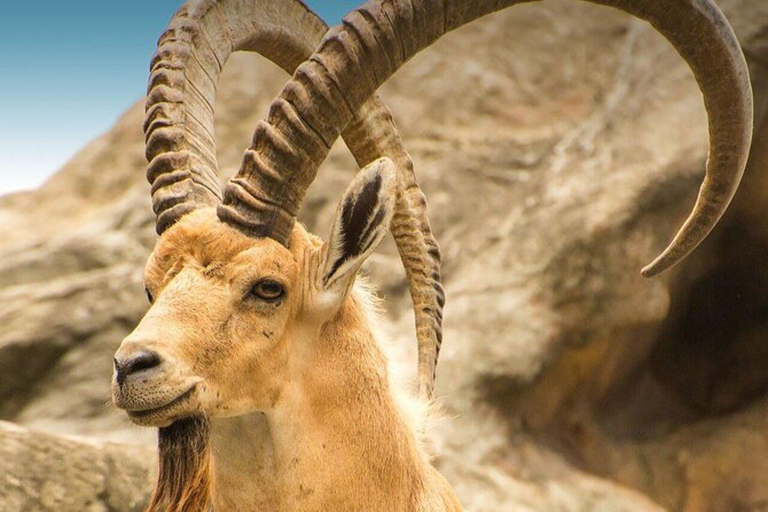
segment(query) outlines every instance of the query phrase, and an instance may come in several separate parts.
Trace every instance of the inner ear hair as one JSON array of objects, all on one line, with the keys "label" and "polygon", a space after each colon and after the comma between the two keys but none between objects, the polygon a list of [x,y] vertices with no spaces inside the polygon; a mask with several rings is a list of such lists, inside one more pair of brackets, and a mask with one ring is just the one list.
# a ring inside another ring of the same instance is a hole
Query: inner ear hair
[{"label": "inner ear hair", "polygon": [[323,275],[323,285],[327,288],[345,276],[351,277],[379,244],[388,231],[394,210],[397,191],[395,164],[387,158],[381,158],[366,166],[356,177],[346,191],[337,209],[326,256]]}]

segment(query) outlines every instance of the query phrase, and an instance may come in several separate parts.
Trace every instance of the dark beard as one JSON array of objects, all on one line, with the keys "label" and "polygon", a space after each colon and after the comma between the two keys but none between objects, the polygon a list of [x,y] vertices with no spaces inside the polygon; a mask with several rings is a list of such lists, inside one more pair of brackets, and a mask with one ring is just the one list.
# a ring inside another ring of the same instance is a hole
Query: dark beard
[{"label": "dark beard", "polygon": [[212,491],[210,433],[210,423],[206,416],[196,416],[178,420],[168,427],[160,428],[158,434],[159,457],[157,482],[147,512],[208,512],[212,505],[211,497]]}]

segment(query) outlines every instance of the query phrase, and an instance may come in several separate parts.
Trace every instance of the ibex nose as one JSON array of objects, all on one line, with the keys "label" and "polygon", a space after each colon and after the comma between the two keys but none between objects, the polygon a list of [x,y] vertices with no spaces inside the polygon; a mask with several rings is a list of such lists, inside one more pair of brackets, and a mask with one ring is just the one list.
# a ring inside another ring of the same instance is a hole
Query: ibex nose
[{"label": "ibex nose", "polygon": [[142,350],[122,359],[114,358],[114,367],[116,375],[116,380],[118,385],[122,386],[127,378],[132,374],[151,369],[160,365],[161,359],[157,352],[149,350]]}]

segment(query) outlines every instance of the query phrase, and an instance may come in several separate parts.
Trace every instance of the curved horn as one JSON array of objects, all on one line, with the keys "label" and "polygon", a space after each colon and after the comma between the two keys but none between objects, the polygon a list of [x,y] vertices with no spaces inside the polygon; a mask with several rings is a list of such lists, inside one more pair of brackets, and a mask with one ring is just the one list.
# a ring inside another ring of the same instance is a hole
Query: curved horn
[{"label": "curved horn", "polygon": [[[152,188],[153,208],[157,216],[157,231],[159,235],[185,214],[199,207],[218,205],[221,197],[218,181],[213,118],[217,81],[228,57],[235,50],[254,51],[263,55],[290,73],[313,52],[328,29],[327,25],[299,0],[190,0],[176,13],[158,43],[158,49],[152,60],[145,122],[146,152],[150,163],[147,174]],[[403,144],[388,108],[375,94],[362,108],[342,136],[361,167],[383,156],[389,156],[397,165],[401,191],[392,225],[392,232],[405,267],[416,315],[416,327],[420,353],[435,354],[425,359],[433,361],[429,375],[433,376],[442,335],[442,312],[444,296],[440,278],[440,251],[429,225],[424,195],[417,185],[412,160]],[[420,377],[422,392],[431,386],[432,378]]]},{"label": "curved horn", "polygon": [[[426,198],[417,183],[412,160],[397,132],[390,112],[386,106],[373,97],[358,111],[358,115],[342,133],[345,141],[361,167],[381,156],[389,156],[397,165],[400,188],[391,230],[407,275],[415,316],[418,352],[418,379],[420,396],[428,400],[433,396],[436,367],[442,342],[442,325],[445,297],[441,275],[441,255],[439,246],[432,232],[428,218]],[[358,142],[369,143],[367,147],[357,146]]]},{"label": "curved horn", "polygon": [[[361,106],[394,72],[416,53],[450,31],[487,14],[525,0],[480,0],[461,2],[446,0],[383,0],[369,2],[347,16],[341,25],[328,33],[315,54],[298,68],[293,78],[274,101],[267,120],[257,125],[252,146],[246,153],[240,170],[226,187],[224,201],[219,207],[219,218],[255,235],[271,237],[285,244],[304,196],[331,145]],[[671,244],[643,273],[646,277],[656,274],[679,262],[703,240],[720,218],[733,196],[742,176],[751,144],[753,102],[747,67],[738,42],[726,19],[712,0],[589,0],[595,3],[617,8],[650,22],[676,49],[692,69],[703,95],[709,118],[710,148],[706,176],[693,212]]]},{"label": "curved horn", "polygon": [[[270,228],[266,234],[283,242],[302,199],[330,145],[369,96],[411,57],[447,32],[485,15],[524,0],[479,0],[453,3],[447,0],[383,0],[369,2],[348,15],[340,26],[329,31],[315,54],[301,66],[274,102],[268,118],[257,125],[254,141],[238,174],[227,187],[220,218],[236,223],[245,213],[250,224]],[[710,124],[710,150],[706,178],[693,212],[667,250],[642,272],[653,276],[676,263],[696,247],[716,224],[733,196],[743,173],[751,142],[753,102],[747,67],[736,37],[724,16],[712,0],[588,0],[594,3],[614,7],[648,21],[671,42],[693,71],[704,97]],[[236,186],[245,180],[260,185],[257,197],[244,197]],[[256,199],[259,207],[250,209]]]},{"label": "curved horn", "polygon": [[214,107],[218,78],[232,51],[245,50],[257,51],[291,72],[311,52],[327,29],[326,25],[300,1],[252,0],[190,0],[179,9],[158,41],[158,49],[151,62],[144,128],[148,166],[147,176],[152,188],[153,208],[157,216],[157,233],[161,233],[189,211],[204,206],[216,206],[220,201],[214,131]]}]

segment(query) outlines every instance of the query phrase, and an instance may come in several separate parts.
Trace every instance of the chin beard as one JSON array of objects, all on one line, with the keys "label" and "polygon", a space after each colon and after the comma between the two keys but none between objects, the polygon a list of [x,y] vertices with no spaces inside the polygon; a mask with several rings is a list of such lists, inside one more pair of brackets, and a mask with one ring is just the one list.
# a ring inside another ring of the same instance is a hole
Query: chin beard
[{"label": "chin beard", "polygon": [[212,504],[212,463],[210,441],[210,423],[206,416],[195,416],[178,420],[169,426],[159,429],[158,436],[159,459],[157,481],[147,512],[208,512]]}]

